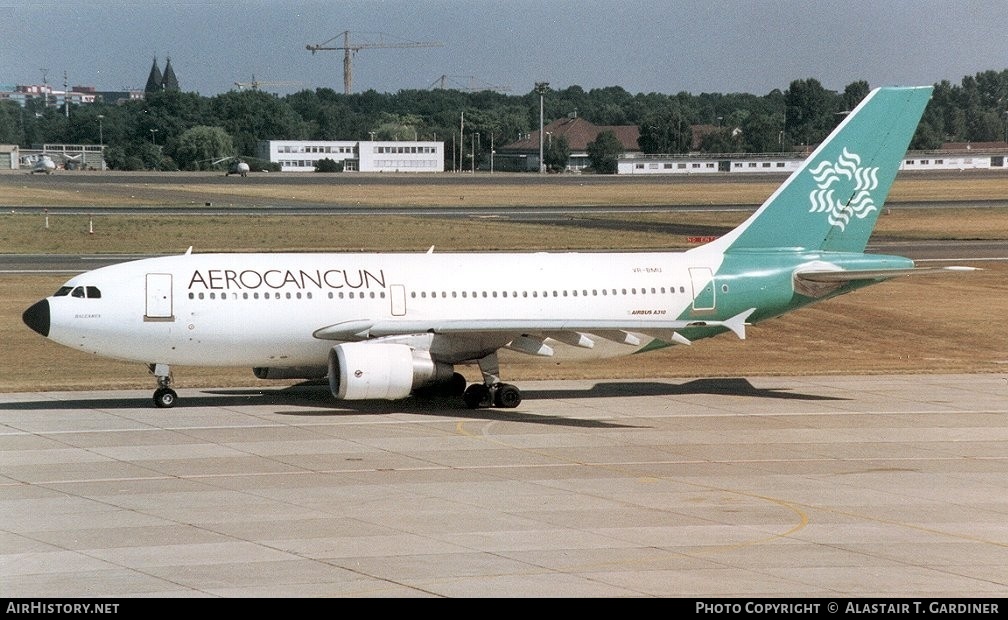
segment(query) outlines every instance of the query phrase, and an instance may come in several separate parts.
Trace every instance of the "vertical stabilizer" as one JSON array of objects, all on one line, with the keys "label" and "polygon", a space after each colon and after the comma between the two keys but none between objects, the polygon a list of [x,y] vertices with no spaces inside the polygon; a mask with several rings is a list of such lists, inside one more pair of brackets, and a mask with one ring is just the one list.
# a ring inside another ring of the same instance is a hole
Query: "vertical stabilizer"
[{"label": "vertical stabilizer", "polygon": [[812,154],[751,217],[734,230],[705,247],[716,250],[786,248],[850,252],[863,252],[932,92],[932,87],[876,88],[851,112]]}]

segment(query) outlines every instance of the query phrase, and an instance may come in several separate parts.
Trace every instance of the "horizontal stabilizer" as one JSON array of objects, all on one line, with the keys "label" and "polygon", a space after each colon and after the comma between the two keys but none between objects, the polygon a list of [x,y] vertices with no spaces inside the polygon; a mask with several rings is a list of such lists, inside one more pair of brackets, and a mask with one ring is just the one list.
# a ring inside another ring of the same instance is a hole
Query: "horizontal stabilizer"
[{"label": "horizontal stabilizer", "polygon": [[746,321],[751,314],[755,312],[756,308],[751,308],[723,321],[711,321],[701,320],[688,322],[685,327],[724,327],[730,330],[742,341],[746,338],[745,331]]},{"label": "horizontal stabilizer", "polygon": [[847,282],[863,280],[880,280],[903,276],[932,274],[953,271],[976,271],[980,268],[956,266],[949,266],[945,267],[937,267],[897,269],[835,270],[822,270],[802,271],[795,273],[795,277],[804,280],[821,283],[840,282]]}]

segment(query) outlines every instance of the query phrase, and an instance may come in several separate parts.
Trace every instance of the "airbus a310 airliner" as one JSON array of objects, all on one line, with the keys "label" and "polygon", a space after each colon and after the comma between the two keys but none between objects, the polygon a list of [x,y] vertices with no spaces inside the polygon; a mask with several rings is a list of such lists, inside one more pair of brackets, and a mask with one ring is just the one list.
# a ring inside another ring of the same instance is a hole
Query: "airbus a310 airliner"
[{"label": "airbus a310 airliner", "polygon": [[[521,401],[520,389],[500,380],[498,351],[506,349],[550,360],[614,356],[685,344],[727,332],[744,339],[746,326],[883,280],[920,271],[908,257],[864,254],[866,244],[931,94],[931,87],[875,88],[788,179],[749,218],[728,234],[684,252],[572,253],[191,253],[125,262],[80,274],[23,313],[24,322],[38,333],[68,347],[102,356],[147,364],[158,382],[153,401],[160,408],[178,403],[172,384],[172,365],[247,366],[261,379],[326,378],[336,399],[401,399],[423,388],[441,387],[461,394],[467,407],[517,407]],[[469,384],[454,366],[478,363],[484,382]]]}]

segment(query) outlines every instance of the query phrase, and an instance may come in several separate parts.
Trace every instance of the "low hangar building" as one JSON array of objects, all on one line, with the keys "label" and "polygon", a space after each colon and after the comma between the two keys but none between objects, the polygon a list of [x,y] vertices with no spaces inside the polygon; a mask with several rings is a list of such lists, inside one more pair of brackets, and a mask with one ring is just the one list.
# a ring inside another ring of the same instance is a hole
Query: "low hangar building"
[{"label": "low hangar building", "polygon": [[425,141],[348,141],[290,140],[270,140],[258,142],[258,157],[280,165],[281,172],[313,172],[319,159],[328,159],[343,163],[344,171],[375,172],[443,172],[445,168],[445,151],[443,142]]}]

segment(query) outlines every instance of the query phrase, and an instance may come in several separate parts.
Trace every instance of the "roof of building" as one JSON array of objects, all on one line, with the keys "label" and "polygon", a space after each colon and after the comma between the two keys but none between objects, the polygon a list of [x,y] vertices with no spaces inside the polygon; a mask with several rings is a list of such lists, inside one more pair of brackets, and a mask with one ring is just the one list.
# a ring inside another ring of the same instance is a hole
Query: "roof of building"
[{"label": "roof of building", "polygon": [[941,151],[947,151],[958,152],[1002,150],[1008,149],[1008,143],[1000,141],[993,141],[989,142],[946,142],[941,145]]},{"label": "roof of building", "polygon": [[[641,150],[638,144],[639,128],[635,125],[613,126],[598,126],[580,117],[568,117],[554,121],[543,127],[544,135],[547,139],[551,136],[561,136],[566,139],[569,147],[572,151],[584,151],[589,143],[595,140],[599,134],[605,131],[610,131],[617,137],[626,152],[637,152]],[[539,131],[533,131],[517,141],[503,146],[498,150],[511,151],[539,151]]]}]

